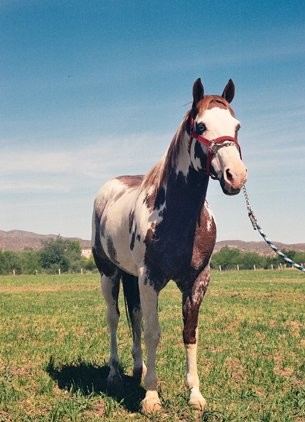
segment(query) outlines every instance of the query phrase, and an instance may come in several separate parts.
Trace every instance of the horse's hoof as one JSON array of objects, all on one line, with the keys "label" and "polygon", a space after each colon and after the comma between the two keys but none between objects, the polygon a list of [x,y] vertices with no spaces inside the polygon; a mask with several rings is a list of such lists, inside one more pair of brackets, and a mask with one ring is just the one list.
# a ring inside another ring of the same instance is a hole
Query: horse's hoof
[{"label": "horse's hoof", "polygon": [[203,397],[200,392],[192,392],[190,396],[189,404],[194,410],[198,411],[203,412],[206,406],[206,401]]},{"label": "horse's hoof", "polygon": [[161,404],[157,391],[147,391],[146,396],[142,402],[142,412],[145,414],[153,414],[159,412],[161,409]]},{"label": "horse's hoof", "polygon": [[142,413],[146,415],[153,414],[159,412],[161,409],[161,403],[159,399],[144,399],[142,402]]},{"label": "horse's hoof", "polygon": [[123,381],[121,375],[118,373],[117,373],[113,375],[109,375],[107,379],[107,392],[111,395],[115,395],[119,396],[122,395],[123,389]]}]

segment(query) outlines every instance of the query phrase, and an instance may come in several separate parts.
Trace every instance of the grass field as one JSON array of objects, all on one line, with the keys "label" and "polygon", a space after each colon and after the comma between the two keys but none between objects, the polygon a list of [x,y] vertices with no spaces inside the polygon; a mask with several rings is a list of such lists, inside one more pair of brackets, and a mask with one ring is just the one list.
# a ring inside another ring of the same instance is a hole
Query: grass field
[{"label": "grass field", "polygon": [[[144,396],[144,389],[133,384],[130,376],[132,368],[130,335],[126,320],[123,302],[121,302],[121,322],[119,332],[119,345],[126,386],[121,397],[109,397],[106,390],[108,347],[108,335],[104,315],[105,308],[100,293],[98,275],[39,276],[0,277],[0,421],[45,421],[146,420],[140,412],[140,403]],[[300,272],[287,270],[283,271],[215,272],[201,310],[200,323],[199,372],[203,394],[208,402],[202,421],[305,421],[305,276]],[[188,395],[184,385],[185,361],[181,332],[182,325],[180,293],[171,282],[160,295],[159,312],[162,336],[158,351],[157,367],[163,410],[154,420],[183,421],[196,420],[196,415],[187,407]]]}]

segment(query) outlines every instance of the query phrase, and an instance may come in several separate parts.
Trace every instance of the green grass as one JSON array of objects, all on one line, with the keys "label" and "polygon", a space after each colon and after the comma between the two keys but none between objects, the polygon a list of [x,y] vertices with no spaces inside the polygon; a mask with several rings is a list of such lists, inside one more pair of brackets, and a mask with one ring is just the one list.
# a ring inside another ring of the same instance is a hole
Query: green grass
[{"label": "green grass", "polygon": [[[125,389],[120,397],[109,397],[106,388],[108,349],[108,334],[104,316],[105,307],[100,294],[98,275],[39,276],[0,277],[0,421],[48,421],[145,420],[140,411],[140,403],[144,396],[144,388],[134,385],[130,376],[132,367],[130,335],[125,316],[124,305],[121,299],[121,322],[119,332],[119,346],[125,383]],[[215,272],[200,313],[200,335],[198,365],[202,392],[208,402],[202,421],[304,421],[305,417],[305,277],[296,271],[283,271]],[[157,367],[163,410],[154,420],[185,421],[197,419],[187,405],[188,394],[184,385],[185,359],[181,333],[182,326],[180,293],[171,282],[161,293],[159,311],[162,335],[158,351]]]}]

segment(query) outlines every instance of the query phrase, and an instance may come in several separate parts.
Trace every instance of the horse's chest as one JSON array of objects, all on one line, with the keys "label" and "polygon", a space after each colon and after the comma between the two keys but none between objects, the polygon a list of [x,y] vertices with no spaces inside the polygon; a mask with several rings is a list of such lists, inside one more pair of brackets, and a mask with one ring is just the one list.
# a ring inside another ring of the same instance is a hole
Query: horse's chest
[{"label": "horse's chest", "polygon": [[216,232],[216,226],[212,215],[206,206],[202,210],[199,218],[192,218],[181,222],[179,215],[164,218],[163,222],[148,230],[145,240],[146,247],[145,258],[145,263],[149,270],[151,278],[162,280],[162,283],[171,279],[177,280],[184,278],[193,270],[196,272],[205,267],[208,263],[215,244]]}]

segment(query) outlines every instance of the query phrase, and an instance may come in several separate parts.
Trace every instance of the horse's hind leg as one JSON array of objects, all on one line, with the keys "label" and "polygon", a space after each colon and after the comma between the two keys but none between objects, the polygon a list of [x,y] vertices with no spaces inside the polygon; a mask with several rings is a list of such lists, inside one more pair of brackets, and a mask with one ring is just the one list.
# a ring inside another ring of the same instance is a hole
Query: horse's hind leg
[{"label": "horse's hind leg", "polygon": [[126,299],[129,317],[131,322],[133,339],[132,353],[134,364],[133,371],[133,375],[136,381],[140,383],[141,381],[142,375],[146,368],[145,367],[143,362],[141,344],[141,329],[142,313],[140,301],[140,297],[138,281],[138,277],[136,277],[126,273],[122,273],[122,279],[125,299]]},{"label": "horse's hind leg", "polygon": [[118,301],[120,278],[120,273],[117,271],[115,275],[111,278],[106,276],[107,275],[102,275],[101,282],[101,286],[103,295],[107,305],[107,321],[110,334],[110,351],[109,364],[110,370],[107,381],[107,385],[108,389],[114,393],[120,392],[122,385],[122,380],[119,369],[119,362],[117,346],[117,330],[119,318],[120,314],[118,306]]}]

